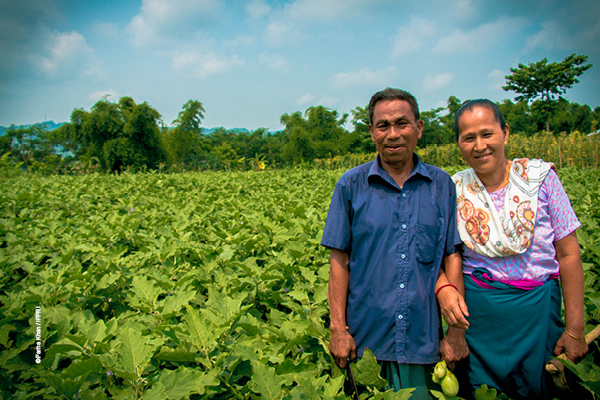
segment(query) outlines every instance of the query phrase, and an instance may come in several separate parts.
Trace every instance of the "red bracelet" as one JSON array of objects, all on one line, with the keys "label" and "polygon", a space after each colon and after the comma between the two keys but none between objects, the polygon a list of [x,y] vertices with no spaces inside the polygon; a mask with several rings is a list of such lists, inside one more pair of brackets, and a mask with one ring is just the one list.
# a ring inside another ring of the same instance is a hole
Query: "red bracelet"
[{"label": "red bracelet", "polygon": [[435,297],[437,301],[438,294],[441,290],[442,289],[449,286],[454,288],[454,289],[458,291],[457,287],[455,285],[448,283],[449,284],[445,284],[438,288],[435,292]]}]

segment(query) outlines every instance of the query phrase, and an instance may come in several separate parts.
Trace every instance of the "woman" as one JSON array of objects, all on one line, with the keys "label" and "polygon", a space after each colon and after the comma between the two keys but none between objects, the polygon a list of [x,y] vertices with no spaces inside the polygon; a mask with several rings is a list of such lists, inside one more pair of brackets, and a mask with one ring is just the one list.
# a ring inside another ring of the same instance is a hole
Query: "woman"
[{"label": "woman", "polygon": [[[453,175],[457,190],[457,217],[459,233],[465,245],[463,251],[463,269],[466,301],[470,323],[465,335],[470,352],[466,362],[467,385],[474,390],[483,384],[496,388],[512,398],[543,398],[548,395],[544,379],[544,365],[554,355],[564,352],[571,361],[578,362],[586,353],[583,311],[583,270],[575,231],[580,225],[552,164],[539,160],[517,159],[510,161],[506,158],[504,149],[509,137],[509,127],[505,122],[498,107],[490,100],[480,99],[467,102],[458,110],[455,120],[455,138],[462,155],[471,168]],[[561,319],[561,286],[565,305],[565,324]]]}]

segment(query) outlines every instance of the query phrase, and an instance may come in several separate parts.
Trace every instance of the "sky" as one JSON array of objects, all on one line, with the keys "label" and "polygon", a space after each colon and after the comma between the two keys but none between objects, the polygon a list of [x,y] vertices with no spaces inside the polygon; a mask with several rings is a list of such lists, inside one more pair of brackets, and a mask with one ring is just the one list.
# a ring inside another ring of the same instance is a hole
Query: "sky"
[{"label": "sky", "polygon": [[485,97],[495,101],[514,99],[515,93],[501,90],[510,69],[546,58],[554,63],[573,53],[587,55],[593,65],[564,96],[570,101],[600,107],[600,1],[596,0],[517,0],[423,0],[418,2],[395,0],[292,0],[288,1],[160,0],[0,0],[0,126],[19,125],[47,121],[68,122],[74,108],[89,110],[102,97],[114,102],[127,95],[139,103],[146,102],[160,112],[164,125],[171,125],[187,100],[199,100],[205,108],[203,127],[214,127],[281,130],[280,116],[320,105],[347,114],[357,106],[365,107],[374,93],[389,86],[408,90],[416,97],[422,111],[444,106],[451,95],[463,100]]}]

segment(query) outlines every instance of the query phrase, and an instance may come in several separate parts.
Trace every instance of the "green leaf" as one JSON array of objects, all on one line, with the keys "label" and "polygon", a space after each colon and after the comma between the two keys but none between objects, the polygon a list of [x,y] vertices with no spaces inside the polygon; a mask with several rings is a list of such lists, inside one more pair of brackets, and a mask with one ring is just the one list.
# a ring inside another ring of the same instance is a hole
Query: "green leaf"
[{"label": "green leaf", "polygon": [[381,368],[372,352],[368,349],[365,349],[363,356],[357,363],[351,363],[351,367],[355,378],[358,382],[366,386],[371,386],[383,389],[387,386],[387,381],[380,376],[380,372]]},{"label": "green leaf", "polygon": [[162,347],[160,351],[152,357],[156,360],[166,361],[185,362],[195,362],[197,357],[197,353],[192,353],[188,351],[182,350],[172,349],[168,347]]},{"label": "green leaf", "polygon": [[318,378],[314,378],[314,374],[313,377],[297,376],[296,381],[301,389],[305,395],[307,399],[316,399],[321,398],[321,388],[328,377],[326,376],[322,376]]},{"label": "green leaf", "polygon": [[342,374],[336,378],[331,378],[324,386],[324,398],[332,398],[338,395],[343,388],[345,378]]},{"label": "green leaf", "polygon": [[[229,323],[243,311],[241,307],[243,300],[247,297],[247,293],[240,292],[233,295],[229,295],[224,292],[218,291],[211,287],[208,288],[208,299],[205,304],[217,312],[221,318],[214,321],[219,325]],[[248,307],[243,308],[248,310]]]},{"label": "green leaf", "polygon": [[492,400],[496,399],[497,394],[497,390],[493,388],[488,388],[487,384],[483,384],[481,387],[475,390],[475,396],[476,400]]},{"label": "green leaf", "polygon": [[[65,379],[52,373],[48,373],[44,375],[44,379],[61,395],[65,398],[70,400],[76,397],[81,387],[85,381],[85,376],[78,380],[69,379]],[[91,371],[85,375],[91,373]]]},{"label": "green leaf", "polygon": [[564,359],[556,358],[561,362],[572,372],[580,378],[586,387],[587,387],[596,394],[600,396],[600,367],[594,363],[594,359],[593,355],[588,353],[584,359],[580,363],[576,364]]},{"label": "green leaf", "polygon": [[284,394],[281,386],[284,384],[284,379],[276,375],[275,368],[267,366],[258,361],[253,361],[252,366],[253,376],[249,383],[252,391],[261,395],[261,397],[270,400],[281,400]]},{"label": "green leaf", "polygon": [[78,325],[79,330],[85,337],[89,339],[91,343],[97,342],[101,342],[106,336],[106,326],[103,320],[98,320],[95,324],[90,326],[90,321],[85,318],[82,318]]},{"label": "green leaf", "polygon": [[99,374],[102,370],[102,365],[98,359],[94,357],[90,358],[80,362],[74,362],[62,372],[61,377],[72,379],[83,376],[86,376],[87,374],[94,373]]},{"label": "green leaf", "polygon": [[152,282],[148,282],[147,277],[136,275],[132,281],[133,293],[144,303],[151,305],[155,302],[158,296],[161,292],[161,289],[155,286]]},{"label": "green leaf", "polygon": [[152,356],[153,347],[146,344],[148,338],[143,338],[141,333],[130,328],[125,328],[119,337],[120,342],[121,344],[117,350],[122,362],[123,363],[118,366],[124,368],[120,371],[128,372],[137,378],[140,378],[145,368],[149,363]]},{"label": "green leaf", "polygon": [[431,392],[436,398],[444,400],[457,400],[460,398],[456,396],[451,397],[446,395],[442,392],[433,390],[430,390],[430,394]]},{"label": "green leaf", "polygon": [[212,367],[212,362],[209,354],[216,345],[216,343],[223,330],[214,326],[211,321],[206,319],[203,314],[197,313],[199,312],[188,305],[186,307],[187,312],[184,318],[189,336],[184,339],[189,341],[196,348],[203,353],[203,358],[200,360],[208,367]]},{"label": "green leaf", "polygon": [[206,386],[219,386],[219,382],[217,378],[218,369],[213,369],[206,373],[198,370],[191,370],[183,366],[174,371],[170,370],[162,370],[159,381],[163,386],[168,399],[179,399],[188,397],[191,393],[204,395]]},{"label": "green leaf", "polygon": [[190,290],[191,291],[183,291],[175,293],[173,296],[169,296],[165,299],[164,306],[162,312],[162,316],[166,317],[175,312],[179,311],[185,305],[189,304],[189,301],[195,297],[196,293]]},{"label": "green leaf", "polygon": [[150,389],[145,392],[142,398],[142,400],[164,400],[168,399],[167,394],[166,396],[164,385],[160,382],[155,382]]}]

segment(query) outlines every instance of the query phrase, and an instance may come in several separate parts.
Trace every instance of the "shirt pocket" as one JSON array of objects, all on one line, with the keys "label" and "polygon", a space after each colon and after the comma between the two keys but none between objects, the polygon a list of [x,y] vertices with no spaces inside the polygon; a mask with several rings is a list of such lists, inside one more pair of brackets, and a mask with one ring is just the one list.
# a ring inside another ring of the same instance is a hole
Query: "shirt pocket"
[{"label": "shirt pocket", "polygon": [[419,263],[424,265],[433,263],[436,259],[436,258],[441,237],[442,225],[434,225],[416,224],[416,233],[415,237],[416,241],[416,258]]}]

